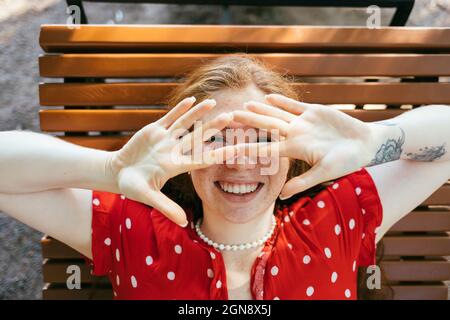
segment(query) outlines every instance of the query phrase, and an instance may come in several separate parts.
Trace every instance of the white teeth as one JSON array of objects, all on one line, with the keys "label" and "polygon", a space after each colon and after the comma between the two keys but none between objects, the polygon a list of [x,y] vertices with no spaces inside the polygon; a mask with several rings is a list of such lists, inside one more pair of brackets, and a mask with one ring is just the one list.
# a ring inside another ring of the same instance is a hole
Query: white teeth
[{"label": "white teeth", "polygon": [[240,184],[223,182],[219,182],[219,184],[222,190],[226,192],[237,194],[243,194],[250,193],[256,190],[258,186],[258,183],[246,184]]}]

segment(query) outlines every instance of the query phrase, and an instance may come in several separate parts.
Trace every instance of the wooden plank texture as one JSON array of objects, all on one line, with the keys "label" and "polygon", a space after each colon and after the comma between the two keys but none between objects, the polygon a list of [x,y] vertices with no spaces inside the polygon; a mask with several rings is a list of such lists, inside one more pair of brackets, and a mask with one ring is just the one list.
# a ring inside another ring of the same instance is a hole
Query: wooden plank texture
[{"label": "wooden plank texture", "polygon": [[[298,93],[301,100],[308,102],[326,104],[428,104],[450,103],[450,83],[296,83],[292,85]],[[177,85],[176,83],[100,83],[93,84],[77,83],[46,83],[39,86],[40,102],[41,106],[111,106],[118,105],[143,106],[164,104],[171,92]]]},{"label": "wooden plank texture", "polygon": [[[387,279],[392,282],[405,281],[429,281],[447,281],[450,277],[450,262],[446,259],[442,258],[433,260],[417,260],[395,261],[382,261],[381,265]],[[55,259],[46,259],[43,264],[43,272],[44,282],[65,284],[69,275],[67,272],[67,268],[74,265],[80,267],[81,283],[109,283],[108,277],[98,277],[90,275],[90,268],[83,260],[77,259],[73,260]]]},{"label": "wooden plank texture", "polygon": [[76,27],[64,25],[42,25],[39,42],[44,51],[64,53],[71,52],[131,52],[184,51],[192,52],[201,51],[217,51],[227,49],[249,52],[261,51],[296,52],[316,50],[322,52],[329,50],[390,51],[415,51],[419,50],[450,51],[450,29],[446,28],[384,27],[377,29],[370,29],[363,27],[347,27],[275,26],[249,26],[173,25],[86,25]]},{"label": "wooden plank texture", "polygon": [[[320,76],[388,76],[396,77],[405,76],[450,76],[450,54],[444,54],[308,54],[289,54],[275,53],[273,54],[249,54],[250,57],[258,59],[275,70],[284,74],[313,77]],[[155,54],[78,54],[44,55],[39,58],[40,77],[94,77],[119,78],[178,77],[216,58],[226,56],[222,54],[164,54],[159,53]]]},{"label": "wooden plank texture", "polygon": [[[127,109],[105,110],[98,110],[93,109],[89,110],[78,109],[76,110],[41,110],[39,113],[41,130],[50,132],[63,131],[67,132],[94,131],[136,131],[161,117],[168,111],[163,109],[147,109],[133,110]],[[346,113],[363,121],[376,121],[391,118],[404,112],[404,110],[396,109],[388,109],[386,110],[342,110]]]}]

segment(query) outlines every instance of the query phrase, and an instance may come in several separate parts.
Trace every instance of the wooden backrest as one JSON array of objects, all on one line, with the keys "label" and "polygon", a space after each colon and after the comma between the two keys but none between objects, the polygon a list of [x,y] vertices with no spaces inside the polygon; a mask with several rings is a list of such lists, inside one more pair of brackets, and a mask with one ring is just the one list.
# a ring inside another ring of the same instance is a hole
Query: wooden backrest
[{"label": "wooden backrest", "polygon": [[[164,103],[171,90],[178,85],[185,73],[211,59],[236,52],[247,52],[280,72],[296,77],[295,87],[304,101],[326,104],[330,104],[363,121],[375,121],[393,117],[411,108],[426,104],[450,104],[450,85],[445,78],[450,76],[450,28],[383,28],[371,30],[365,28],[333,27],[251,26],[124,26],[106,26],[86,25],[73,30],[66,26],[46,25],[41,28],[40,43],[46,53],[39,58],[40,74],[46,81],[39,86],[41,108],[40,117],[42,131],[54,133],[64,139],[81,145],[107,150],[116,150],[124,144],[133,132],[162,116],[167,110]],[[447,299],[447,286],[442,282],[450,278],[450,264],[445,257],[450,255],[450,184],[445,184],[428,199],[390,230],[383,240],[385,271],[398,299],[423,298]],[[87,267],[83,266],[83,290],[65,290],[67,264],[84,265],[77,252],[46,236],[42,242],[44,261],[45,298],[110,298],[112,293],[106,281],[88,275]]]}]

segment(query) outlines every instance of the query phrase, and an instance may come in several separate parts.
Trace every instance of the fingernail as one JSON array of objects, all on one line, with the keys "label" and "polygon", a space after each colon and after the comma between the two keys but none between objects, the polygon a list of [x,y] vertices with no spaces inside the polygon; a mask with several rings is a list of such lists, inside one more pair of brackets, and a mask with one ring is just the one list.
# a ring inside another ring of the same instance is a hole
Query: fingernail
[{"label": "fingernail", "polygon": [[188,221],[186,220],[184,224],[178,224],[183,228],[184,228],[188,225]]},{"label": "fingernail", "polygon": [[193,96],[191,96],[190,98],[194,103],[196,100],[197,99]]}]

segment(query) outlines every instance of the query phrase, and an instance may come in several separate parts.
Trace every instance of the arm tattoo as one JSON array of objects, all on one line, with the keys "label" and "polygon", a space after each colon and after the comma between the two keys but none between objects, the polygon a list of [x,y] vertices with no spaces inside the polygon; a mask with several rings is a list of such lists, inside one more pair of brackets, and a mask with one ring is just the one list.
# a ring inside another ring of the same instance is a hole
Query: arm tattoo
[{"label": "arm tattoo", "polygon": [[[402,151],[402,146],[405,141],[405,134],[403,129],[399,127],[402,133],[402,136],[396,140],[394,139],[388,139],[379,149],[376,154],[374,159],[370,162],[368,166],[371,166],[386,162],[392,161],[400,159]],[[443,145],[420,148],[419,152],[415,153],[411,152],[406,153],[406,157],[411,160],[420,161],[425,161],[430,162],[438,159],[446,154],[445,142]],[[380,121],[374,122],[375,123],[388,126],[394,126],[398,124],[387,120]]]},{"label": "arm tattoo", "polygon": [[[372,166],[387,162],[388,162],[400,159],[402,151],[402,146],[405,141],[405,134],[402,128],[399,127],[403,135],[396,140],[394,139],[387,139],[387,141],[381,145],[380,149],[376,152],[374,160],[373,158],[368,166]],[[387,122],[379,124],[390,125],[395,125],[395,123],[385,123]]]},{"label": "arm tattoo", "polygon": [[430,162],[434,160],[438,159],[444,155],[446,153],[445,144],[444,144],[440,146],[428,147],[420,148],[418,153],[406,153],[406,156],[411,160],[422,161],[426,161]]}]

